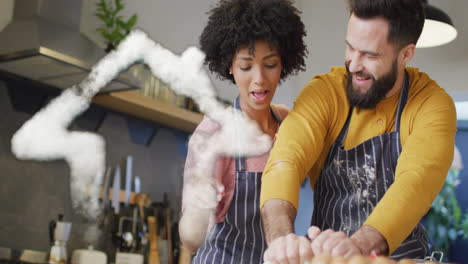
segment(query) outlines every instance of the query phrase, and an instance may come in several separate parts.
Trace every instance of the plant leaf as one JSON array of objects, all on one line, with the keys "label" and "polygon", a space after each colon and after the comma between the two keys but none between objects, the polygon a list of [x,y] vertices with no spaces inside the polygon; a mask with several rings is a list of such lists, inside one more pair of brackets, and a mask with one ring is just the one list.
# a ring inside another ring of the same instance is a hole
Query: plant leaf
[{"label": "plant leaf", "polygon": [[127,21],[125,29],[128,31],[132,31],[131,30],[135,25],[137,22],[138,17],[137,16],[135,13],[131,18]]},{"label": "plant leaf", "polygon": [[[459,208],[457,203],[457,206],[454,206],[453,211],[454,222],[453,224],[457,229],[460,224],[461,220],[461,214],[462,214],[460,206]],[[456,200],[455,201],[456,203]]]},{"label": "plant leaf", "polygon": [[105,0],[101,0],[100,2],[102,5],[103,10],[107,10],[108,9],[107,4]]},{"label": "plant leaf", "polygon": [[120,16],[117,20],[117,24],[119,28],[125,29],[126,28],[126,24],[121,18]]},{"label": "plant leaf", "polygon": [[462,223],[463,236],[465,239],[468,238],[468,213],[465,213],[463,222]]},{"label": "plant leaf", "polygon": [[120,0],[116,0],[115,3],[115,7],[116,7],[114,15],[115,14],[116,14],[122,10],[123,10],[125,6],[124,5]]},{"label": "plant leaf", "polygon": [[111,34],[112,44],[113,42],[114,46],[117,46],[123,38],[124,36],[121,34],[119,29],[117,27]]},{"label": "plant leaf", "polygon": [[123,8],[124,7],[122,1],[120,0],[115,0],[115,6],[118,8]]}]

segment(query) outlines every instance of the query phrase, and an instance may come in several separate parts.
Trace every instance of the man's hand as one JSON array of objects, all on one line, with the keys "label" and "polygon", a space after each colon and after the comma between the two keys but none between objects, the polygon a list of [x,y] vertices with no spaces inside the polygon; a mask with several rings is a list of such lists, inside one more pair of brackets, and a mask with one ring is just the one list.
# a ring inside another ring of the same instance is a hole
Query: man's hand
[{"label": "man's hand", "polygon": [[369,255],[372,251],[381,255],[388,255],[388,244],[385,238],[378,230],[371,226],[363,225],[350,237],[354,242],[360,249],[363,255]]},{"label": "man's hand", "polygon": [[[361,255],[368,256],[372,252],[376,252],[384,255],[388,254],[388,246],[384,237],[373,227],[364,225],[354,233],[351,237],[347,237],[344,232],[339,232],[329,229],[322,232],[313,239],[312,238],[311,247],[314,255],[329,255],[333,257],[342,256],[346,258],[349,258],[355,255]],[[311,227],[309,230],[309,236],[312,237],[310,233],[317,233],[318,227]]]},{"label": "man's hand", "polygon": [[286,264],[301,264],[306,261],[310,261],[313,256],[311,247],[310,246],[310,240],[303,236],[298,236],[292,233],[285,236],[278,237],[272,241],[267,249],[264,254],[264,259],[265,263]]},{"label": "man's hand", "polygon": [[[311,247],[314,255],[329,255],[335,257],[342,256],[346,258],[362,254],[359,248],[351,238],[347,237],[344,232],[337,232],[329,229],[319,233],[315,238],[312,238]],[[308,234],[310,238],[311,233],[317,233],[317,227],[313,226],[309,228]]]},{"label": "man's hand", "polygon": [[312,256],[312,251],[310,247],[310,242],[306,237],[294,235],[293,224],[296,213],[296,210],[294,206],[288,202],[283,200],[275,199],[266,202],[261,210],[266,239],[268,244],[268,248],[264,255],[264,260],[267,263],[285,263],[289,264],[294,263],[301,263],[306,260],[309,260]]}]

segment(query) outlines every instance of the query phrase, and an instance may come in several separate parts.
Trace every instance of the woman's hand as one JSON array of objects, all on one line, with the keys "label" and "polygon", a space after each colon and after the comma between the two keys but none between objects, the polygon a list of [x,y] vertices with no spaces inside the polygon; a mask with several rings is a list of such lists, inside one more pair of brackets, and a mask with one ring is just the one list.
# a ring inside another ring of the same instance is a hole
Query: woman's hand
[{"label": "woman's hand", "polygon": [[210,178],[193,176],[187,180],[184,184],[183,197],[183,211],[187,208],[202,209],[208,209],[215,210],[218,203],[221,200],[224,189],[222,185],[218,184],[215,180]]},{"label": "woman's hand", "polygon": [[209,179],[197,177],[192,177],[184,184],[183,199],[183,205],[182,216],[179,223],[179,234],[182,242],[186,248],[194,252],[201,246],[206,236],[209,227],[214,221],[216,208],[218,203],[222,196],[223,189],[222,185],[217,184]]}]

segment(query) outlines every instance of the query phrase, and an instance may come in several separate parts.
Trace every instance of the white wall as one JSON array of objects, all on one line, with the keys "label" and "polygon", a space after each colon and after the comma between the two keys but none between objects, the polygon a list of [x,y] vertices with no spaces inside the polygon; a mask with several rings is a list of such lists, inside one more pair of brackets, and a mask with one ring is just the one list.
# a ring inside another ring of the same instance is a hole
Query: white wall
[{"label": "white wall", "polygon": [[297,6],[302,12],[302,18],[307,30],[306,43],[309,51],[309,55],[306,61],[306,71],[299,75],[295,82],[297,93],[311,80],[314,75],[328,72],[332,66],[340,65],[344,65],[344,43],[346,28],[346,24],[349,16],[346,8],[345,1],[341,0],[316,0],[312,1],[308,0],[297,0]]},{"label": "white wall", "polygon": [[[307,71],[292,77],[279,87],[274,102],[281,103],[291,106],[294,99],[302,88],[316,74],[328,72],[333,65],[344,65],[344,43],[347,21],[349,17],[345,0],[296,0],[296,5],[302,12],[302,17],[307,30],[306,42],[309,50],[309,55],[306,61]],[[198,45],[198,38],[207,20],[206,13],[218,0],[199,0],[195,1],[181,0],[139,0],[137,1],[126,1],[127,6],[123,13],[128,16],[134,13],[138,13],[139,17],[138,27],[142,28],[155,40],[178,54],[191,45]],[[468,9],[468,1],[462,0],[434,0],[429,2],[446,11],[452,18],[459,32],[459,36],[454,42],[440,47],[417,50],[416,56],[410,65],[419,67],[424,71],[428,73],[457,100],[468,99],[468,86],[467,82],[468,68],[468,17],[465,13]],[[99,36],[94,30],[99,22],[93,15],[95,7],[95,0],[84,0],[82,30],[92,39],[98,40]],[[226,99],[233,100],[237,94],[237,89],[225,81],[214,80],[220,96]]]}]

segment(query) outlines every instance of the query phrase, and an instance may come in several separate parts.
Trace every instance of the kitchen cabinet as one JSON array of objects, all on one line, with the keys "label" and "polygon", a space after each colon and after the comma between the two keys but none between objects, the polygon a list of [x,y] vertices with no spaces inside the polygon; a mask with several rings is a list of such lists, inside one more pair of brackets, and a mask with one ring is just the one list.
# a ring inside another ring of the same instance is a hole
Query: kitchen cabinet
[{"label": "kitchen cabinet", "polygon": [[203,117],[202,114],[193,112],[179,107],[161,102],[149,97],[142,95],[136,91],[133,90],[129,91],[121,91],[95,95],[93,99],[93,103],[112,109],[116,111],[125,113],[144,119],[156,122],[185,132],[192,133],[196,127],[201,121]]}]

